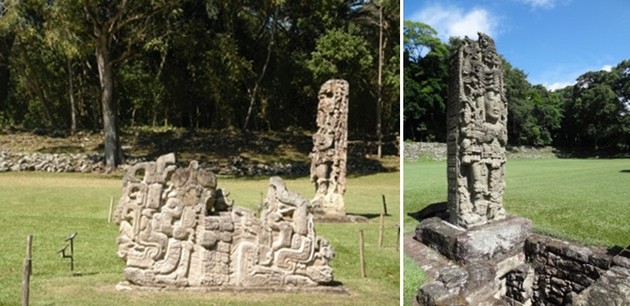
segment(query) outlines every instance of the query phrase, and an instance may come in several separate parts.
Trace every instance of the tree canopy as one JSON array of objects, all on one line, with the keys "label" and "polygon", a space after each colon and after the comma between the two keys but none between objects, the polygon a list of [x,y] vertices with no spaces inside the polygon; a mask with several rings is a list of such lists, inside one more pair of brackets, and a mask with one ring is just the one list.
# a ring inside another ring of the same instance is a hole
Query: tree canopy
[{"label": "tree canopy", "polygon": [[[0,125],[30,128],[36,127],[72,131],[79,129],[104,130],[107,164],[118,165],[121,156],[117,138],[120,127],[139,125],[164,125],[194,129],[200,128],[273,131],[295,128],[305,130],[314,129],[318,87],[329,78],[346,78],[350,84],[350,101],[349,130],[358,135],[375,135],[378,89],[379,44],[383,47],[382,129],[387,135],[398,132],[399,83],[398,49],[399,0],[325,0],[315,5],[308,1],[263,0],[258,1],[240,0],[108,1],[46,0],[18,1],[6,0],[0,8],[0,88],[7,89],[0,92]],[[382,28],[384,39],[379,41],[379,32]],[[379,10],[383,11],[383,19],[379,19]]]},{"label": "tree canopy", "polygon": [[[510,145],[521,145],[540,146],[551,145],[628,153],[630,149],[630,60],[624,60],[610,71],[596,71],[588,72],[578,77],[575,84],[559,90],[551,91],[541,85],[532,85],[527,80],[527,74],[522,70],[511,65],[507,60],[503,59],[505,89],[508,101],[508,140]],[[448,58],[459,43],[459,39],[451,38],[448,43],[441,42],[436,31],[429,26],[419,22],[405,21],[403,30],[404,42],[404,139],[416,141],[446,141],[446,107],[448,91]]]}]

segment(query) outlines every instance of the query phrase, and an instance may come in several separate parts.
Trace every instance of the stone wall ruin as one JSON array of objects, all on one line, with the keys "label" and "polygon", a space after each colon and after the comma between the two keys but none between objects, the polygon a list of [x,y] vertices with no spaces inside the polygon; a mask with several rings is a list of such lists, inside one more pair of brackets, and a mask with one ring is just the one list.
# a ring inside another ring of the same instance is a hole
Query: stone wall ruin
[{"label": "stone wall ruin", "polygon": [[318,94],[319,104],[318,102],[317,122],[318,130],[313,136],[313,149],[310,154],[311,162],[310,179],[315,185],[315,196],[312,201],[317,207],[315,212],[332,215],[345,215],[344,195],[346,188],[347,137],[349,83],[344,80],[332,79],[322,85]]},{"label": "stone wall ruin", "polygon": [[235,206],[228,198],[228,192],[217,187],[217,179],[211,171],[202,168],[193,160],[187,168],[175,167],[175,155],[171,153],[158,158],[156,162],[143,162],[129,168],[123,179],[122,197],[116,210],[116,220],[119,225],[118,254],[127,263],[124,272],[125,278],[131,285],[153,287],[259,288],[312,287],[329,283],[333,280],[333,272],[328,263],[335,255],[326,239],[316,234],[309,202],[296,193],[287,190],[281,178],[275,177],[270,178],[264,209],[259,218],[251,210]]}]

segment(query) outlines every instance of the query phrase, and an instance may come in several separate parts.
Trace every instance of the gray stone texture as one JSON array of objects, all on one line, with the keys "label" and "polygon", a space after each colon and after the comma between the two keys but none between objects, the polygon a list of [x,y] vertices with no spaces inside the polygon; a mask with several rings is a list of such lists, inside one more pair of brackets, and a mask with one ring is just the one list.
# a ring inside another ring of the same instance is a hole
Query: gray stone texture
[{"label": "gray stone texture", "polygon": [[143,162],[130,167],[123,178],[122,196],[116,211],[116,220],[119,225],[118,254],[126,263],[124,271],[125,279],[133,285],[151,287],[271,288],[310,287],[331,282],[333,278],[332,269],[327,263],[335,255],[326,239],[316,235],[309,202],[296,193],[288,191],[280,177],[272,177],[269,182],[265,206],[260,218],[255,217],[252,211],[239,207],[234,207],[227,191],[217,187],[217,179],[211,171],[200,167],[195,160],[186,168],[175,167],[175,157],[173,153],[159,157],[156,162]]},{"label": "gray stone texture", "polygon": [[310,179],[315,185],[315,195],[312,201],[316,207],[314,211],[318,213],[333,215],[345,215],[344,195],[346,188],[346,180],[348,117],[348,105],[349,85],[347,81],[333,78],[322,85],[318,94],[317,132],[313,136],[313,149],[310,154],[311,162]]},{"label": "gray stone texture", "polygon": [[451,80],[449,86],[447,129],[447,151],[448,203],[451,217],[450,222],[464,228],[468,228],[504,218],[506,214],[503,208],[505,149],[507,141],[507,101],[504,88],[502,61],[496,50],[493,39],[479,32],[479,41],[474,41],[466,37],[451,58],[450,69]]},{"label": "gray stone texture", "polygon": [[417,226],[416,233],[416,239],[434,248],[447,257],[460,263],[474,262],[479,260],[502,259],[514,254],[514,252],[522,251],[523,244],[530,233],[532,225],[530,220],[518,217],[512,217],[467,230],[463,230],[452,225],[438,218],[432,218],[424,220]]}]

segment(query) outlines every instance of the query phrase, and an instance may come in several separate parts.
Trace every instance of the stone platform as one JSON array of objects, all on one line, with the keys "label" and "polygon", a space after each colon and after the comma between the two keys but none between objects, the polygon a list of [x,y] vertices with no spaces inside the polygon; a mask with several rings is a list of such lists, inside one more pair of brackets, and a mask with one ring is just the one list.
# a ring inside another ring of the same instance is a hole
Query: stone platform
[{"label": "stone platform", "polygon": [[405,238],[405,252],[416,261],[426,272],[431,281],[419,289],[415,305],[508,305],[502,298],[506,293],[506,275],[510,272],[525,267],[524,243],[531,231],[531,220],[515,217],[508,218],[466,230],[455,226],[439,218],[431,218],[422,221],[417,227],[415,236]]},{"label": "stone platform", "polygon": [[331,214],[318,214],[314,213],[313,217],[315,221],[325,223],[365,223],[369,221],[367,217],[359,215],[353,215],[345,214],[347,215]]},{"label": "stone platform", "polygon": [[462,264],[481,260],[500,259],[514,255],[514,251],[522,251],[523,245],[531,231],[532,225],[530,220],[519,217],[510,217],[466,230],[455,226],[439,218],[435,217],[422,221],[416,228],[416,239],[437,250],[443,255],[448,258]]},{"label": "stone platform", "polygon": [[245,293],[279,293],[314,294],[325,294],[348,295],[351,293],[339,283],[328,285],[324,285],[313,287],[297,287],[293,286],[275,287],[255,287],[251,288],[241,287],[181,287],[165,285],[163,286],[140,286],[132,284],[127,281],[124,281],[116,284],[115,289],[118,291],[131,291],[152,292],[173,291],[196,292],[222,292]]}]

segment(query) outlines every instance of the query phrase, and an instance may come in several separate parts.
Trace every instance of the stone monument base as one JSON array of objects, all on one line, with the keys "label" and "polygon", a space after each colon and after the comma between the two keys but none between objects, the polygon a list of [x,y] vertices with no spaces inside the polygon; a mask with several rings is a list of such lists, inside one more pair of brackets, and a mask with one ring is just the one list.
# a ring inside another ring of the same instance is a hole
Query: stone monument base
[{"label": "stone monument base", "polygon": [[315,221],[327,223],[349,223],[368,222],[368,218],[358,215],[350,215],[345,213],[345,205],[343,195],[332,193],[323,196],[317,195],[311,202],[315,206],[311,209]]},{"label": "stone monument base", "polygon": [[338,283],[327,285],[322,285],[314,287],[295,287],[291,286],[277,287],[251,287],[251,288],[227,286],[217,287],[182,287],[163,285],[165,286],[140,286],[132,284],[126,281],[116,284],[115,289],[118,291],[147,291],[151,292],[168,291],[199,292],[222,292],[245,293],[249,292],[264,293],[279,293],[283,292],[290,293],[304,293],[349,295],[349,291]]},{"label": "stone monument base", "polygon": [[515,250],[522,250],[525,241],[531,231],[532,225],[531,220],[519,217],[510,217],[466,230],[455,226],[439,218],[433,217],[422,221],[416,228],[416,239],[437,250],[446,257],[459,263],[463,263],[507,257],[513,254]]},{"label": "stone monument base", "polygon": [[503,305],[502,297],[506,295],[506,276],[509,272],[525,267],[524,243],[531,231],[532,224],[530,220],[518,217],[511,217],[466,230],[455,226],[439,218],[435,217],[422,221],[417,227],[414,239],[421,242],[421,248],[415,248],[420,257],[421,265],[433,280],[419,289],[416,304],[423,305]]},{"label": "stone monument base", "polygon": [[359,215],[350,215],[342,214],[344,215],[334,214],[329,214],[323,213],[313,212],[313,217],[316,222],[329,223],[365,223],[369,221],[367,217]]}]

